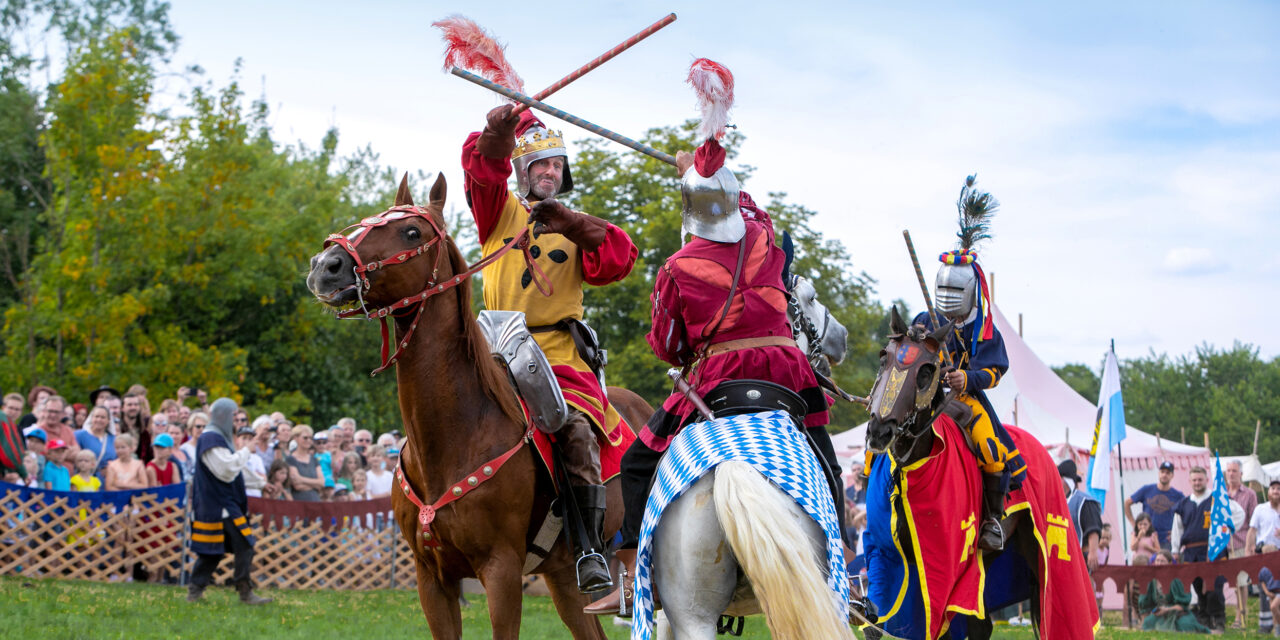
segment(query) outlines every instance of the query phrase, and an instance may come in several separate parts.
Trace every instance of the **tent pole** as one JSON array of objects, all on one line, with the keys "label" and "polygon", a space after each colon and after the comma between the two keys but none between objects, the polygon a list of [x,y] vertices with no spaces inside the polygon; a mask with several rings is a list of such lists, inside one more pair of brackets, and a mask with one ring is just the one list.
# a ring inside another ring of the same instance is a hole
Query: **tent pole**
[{"label": "tent pole", "polygon": [[1254,436],[1252,453],[1255,457],[1257,454],[1259,437],[1260,431],[1261,421],[1259,418],[1256,423],[1255,430],[1255,436]]},{"label": "tent pole", "polygon": [[[1116,501],[1121,512],[1120,517],[1117,523],[1122,529],[1122,537],[1123,549],[1129,549],[1127,522],[1123,512],[1124,506],[1124,501],[1126,497],[1123,478],[1123,468],[1122,441],[1117,443],[1116,447],[1119,470],[1120,497]],[[1125,559],[1125,564],[1129,565],[1129,560],[1127,555],[1123,553],[1121,554]]]}]

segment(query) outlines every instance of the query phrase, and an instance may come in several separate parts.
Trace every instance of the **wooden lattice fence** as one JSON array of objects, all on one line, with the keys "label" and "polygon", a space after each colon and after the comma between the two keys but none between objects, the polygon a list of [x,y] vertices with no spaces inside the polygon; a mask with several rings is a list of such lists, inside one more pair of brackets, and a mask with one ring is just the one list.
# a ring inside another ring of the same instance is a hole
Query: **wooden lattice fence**
[{"label": "wooden lattice fence", "polygon": [[[179,578],[184,556],[186,513],[181,498],[161,497],[145,490],[134,492],[122,503],[92,504],[74,494],[25,489],[0,484],[0,575],[68,578],[110,582],[130,579],[137,564],[152,574]],[[362,590],[415,587],[414,565],[409,548],[389,516],[389,498],[353,503],[295,503],[250,499],[250,524],[257,539],[252,574],[258,585],[294,589]],[[214,577],[220,582],[230,580],[232,564],[229,554]],[[185,556],[187,575],[195,562],[196,555],[188,552]]]}]

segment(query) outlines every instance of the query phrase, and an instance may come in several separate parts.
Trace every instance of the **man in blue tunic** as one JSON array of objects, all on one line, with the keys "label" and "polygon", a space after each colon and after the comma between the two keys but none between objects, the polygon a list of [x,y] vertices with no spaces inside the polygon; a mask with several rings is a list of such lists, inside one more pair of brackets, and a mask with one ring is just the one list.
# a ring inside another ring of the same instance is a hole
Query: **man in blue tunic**
[{"label": "man in blue tunic", "polygon": [[209,424],[196,443],[196,468],[193,478],[193,513],[191,533],[191,548],[197,554],[187,598],[190,603],[200,600],[224,554],[229,551],[234,554],[233,581],[242,603],[253,605],[269,603],[272,599],[260,597],[253,592],[250,571],[254,554],[254,538],[248,522],[247,501],[243,471],[251,454],[247,447],[234,452],[233,420],[238,406],[229,398],[218,398],[211,407]]}]

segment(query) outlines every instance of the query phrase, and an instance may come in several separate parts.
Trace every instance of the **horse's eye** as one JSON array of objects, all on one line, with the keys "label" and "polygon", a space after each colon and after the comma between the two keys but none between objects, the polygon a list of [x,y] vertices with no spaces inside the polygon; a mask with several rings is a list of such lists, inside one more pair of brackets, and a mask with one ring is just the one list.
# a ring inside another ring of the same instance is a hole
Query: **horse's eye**
[{"label": "horse's eye", "polygon": [[407,240],[414,241],[420,240],[421,236],[421,233],[419,229],[415,227],[409,227],[404,231],[404,235]]},{"label": "horse's eye", "polygon": [[936,366],[932,364],[926,364],[921,366],[917,373],[916,387],[922,389],[927,387],[931,384],[936,368]]}]

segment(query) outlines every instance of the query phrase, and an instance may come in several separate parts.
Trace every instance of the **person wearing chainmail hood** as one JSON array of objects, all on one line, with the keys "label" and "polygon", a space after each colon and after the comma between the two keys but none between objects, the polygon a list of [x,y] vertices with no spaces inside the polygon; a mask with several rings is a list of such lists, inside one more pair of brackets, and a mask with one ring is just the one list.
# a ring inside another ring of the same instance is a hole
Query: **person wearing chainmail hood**
[{"label": "person wearing chainmail hood", "polygon": [[260,597],[253,592],[250,571],[254,554],[254,537],[248,522],[247,501],[243,472],[252,454],[247,447],[234,451],[233,421],[238,406],[230,398],[218,398],[211,407],[209,425],[198,439],[196,453],[196,468],[193,480],[193,515],[190,544],[197,557],[188,591],[188,602],[200,600],[223,556],[228,550],[234,554],[234,571],[232,580],[243,603],[253,605],[269,603],[272,599]]}]

